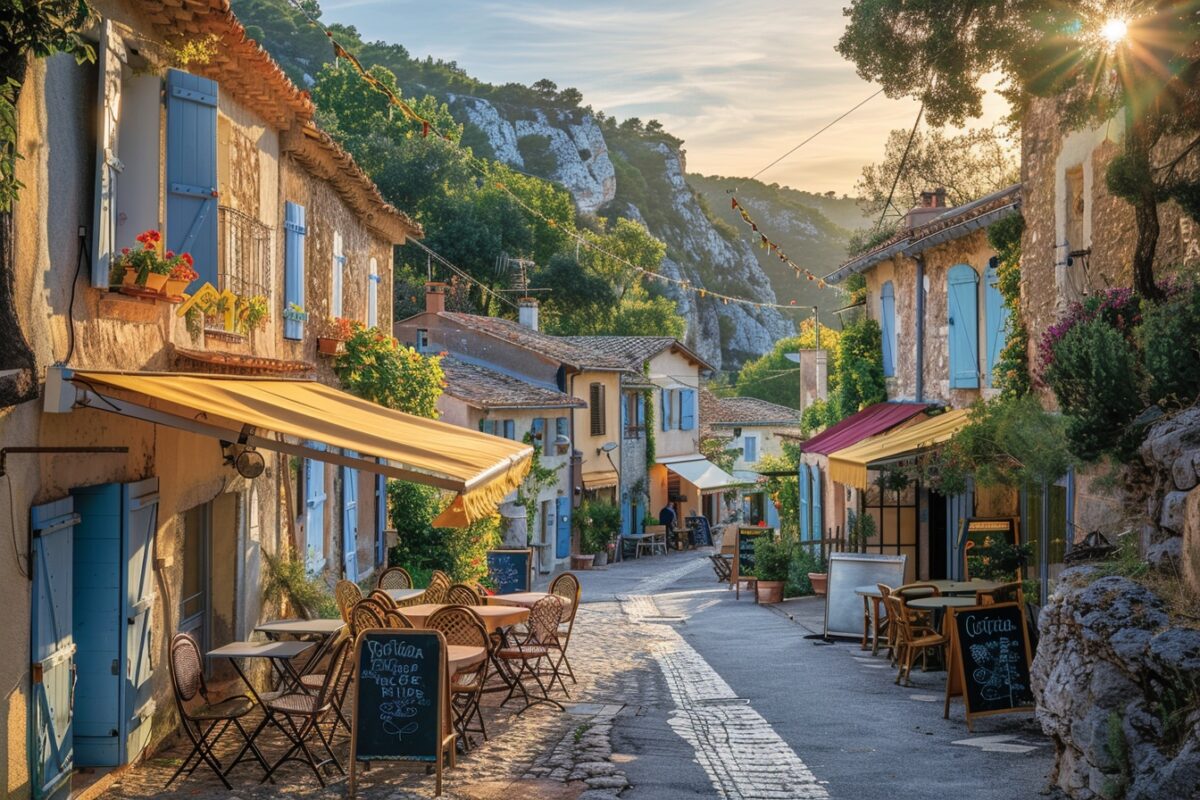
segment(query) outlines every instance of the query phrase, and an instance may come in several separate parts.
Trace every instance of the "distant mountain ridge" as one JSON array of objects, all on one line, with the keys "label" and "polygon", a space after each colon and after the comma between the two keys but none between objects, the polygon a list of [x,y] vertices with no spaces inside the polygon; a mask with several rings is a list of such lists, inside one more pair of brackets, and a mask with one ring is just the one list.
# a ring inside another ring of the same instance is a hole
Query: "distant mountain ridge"
[{"label": "distant mountain ridge", "polygon": [[[399,44],[363,42],[355,28],[330,24],[339,41],[368,66],[379,64],[392,70],[406,96],[435,95],[464,126],[463,142],[480,155],[563,185],[571,194],[580,214],[636,219],[668,247],[661,272],[701,288],[765,303],[762,307],[723,303],[695,292],[664,289],[675,296],[687,325],[686,343],[716,367],[731,370],[771,349],[777,339],[795,334],[795,323],[815,303],[825,315],[838,305],[834,290],[820,290],[756,246],[750,233],[728,206],[731,188],[793,259],[822,275],[844,260],[849,226],[862,219],[852,200],[808,193],[755,181],[688,174],[682,142],[659,127],[617,122],[580,105],[579,92],[543,86],[539,90],[519,84],[491,85],[469,76],[453,63],[414,58]],[[309,85],[330,56],[328,39],[284,0],[232,0],[235,13],[299,85]],[[797,313],[770,308],[771,303],[797,304]]]}]

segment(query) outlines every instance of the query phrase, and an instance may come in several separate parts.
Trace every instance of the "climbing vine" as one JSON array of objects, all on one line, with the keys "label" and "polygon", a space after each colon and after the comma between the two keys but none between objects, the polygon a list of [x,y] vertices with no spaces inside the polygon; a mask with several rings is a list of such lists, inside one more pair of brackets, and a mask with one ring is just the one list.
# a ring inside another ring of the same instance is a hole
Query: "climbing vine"
[{"label": "climbing vine", "polygon": [[994,372],[996,388],[1000,389],[1003,397],[1014,398],[1027,394],[1031,388],[1029,373],[1029,337],[1020,308],[1020,270],[1021,238],[1025,225],[1023,217],[1017,215],[1004,219],[988,228],[988,241],[997,254],[998,289],[1009,313],[1007,335]]},{"label": "climbing vine", "polygon": [[561,465],[557,467],[547,467],[542,464],[542,442],[535,440],[532,430],[524,435],[523,441],[534,448],[529,472],[517,491],[517,502],[525,508],[527,522],[535,519],[539,507],[538,496],[542,490],[552,484]]},{"label": "climbing vine", "polygon": [[655,409],[653,401],[653,390],[648,389],[643,391],[645,430],[645,463],[648,471],[655,465],[656,461],[655,418]]}]

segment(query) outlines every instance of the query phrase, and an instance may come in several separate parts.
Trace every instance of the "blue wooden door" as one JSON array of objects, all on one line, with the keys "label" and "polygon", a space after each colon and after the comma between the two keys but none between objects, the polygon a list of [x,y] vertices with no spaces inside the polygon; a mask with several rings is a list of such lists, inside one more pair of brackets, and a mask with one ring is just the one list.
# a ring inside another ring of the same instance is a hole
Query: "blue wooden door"
[{"label": "blue wooden door", "polygon": [[121,697],[120,652],[123,630],[121,577],[122,569],[122,487],[115,483],[73,490],[72,495],[80,520],[74,535],[73,562],[74,569],[73,598],[77,677],[75,694],[74,741],[77,764],[81,766],[109,767],[121,764]]},{"label": "blue wooden door", "polygon": [[215,81],[177,70],[167,70],[167,115],[166,222],[165,247],[178,253],[189,252],[194,258],[194,267],[199,276],[195,289],[208,282],[218,287],[217,240],[217,218],[218,190],[216,153],[218,86]]},{"label": "blue wooden door", "polygon": [[979,388],[978,275],[973,268],[965,264],[960,264],[951,268],[948,275],[947,295],[948,299],[948,340],[951,388]]},{"label": "blue wooden door", "polygon": [[152,718],[155,710],[152,682],[154,671],[152,617],[156,597],[153,565],[158,516],[158,477],[122,485],[123,498],[124,586],[121,619],[125,621],[124,664],[122,690],[122,746],[121,763],[127,763],[137,758],[149,742]]},{"label": "blue wooden door", "polygon": [[30,555],[32,575],[31,640],[32,679],[29,716],[32,797],[45,798],[65,785],[74,767],[72,713],[75,669],[72,600],[73,566],[72,558],[74,530],[80,520],[70,497],[33,507],[31,511],[32,542]]},{"label": "blue wooden door", "polygon": [[343,512],[342,516],[343,528],[343,554],[345,578],[352,581],[358,581],[357,546],[358,520],[358,470],[350,468],[343,467]]},{"label": "blue wooden door", "polygon": [[824,523],[822,503],[823,477],[820,468],[816,466],[810,466],[811,488],[810,493],[812,512],[812,539],[824,539]]},{"label": "blue wooden door", "polygon": [[570,497],[562,496],[557,498],[557,506],[556,557],[560,559],[566,558],[570,555],[572,511]]},{"label": "blue wooden door", "polygon": [[810,484],[808,464],[802,463],[799,466],[798,482],[799,490],[799,520],[800,540],[807,540],[812,537],[810,522],[811,518],[809,499],[809,492]]},{"label": "blue wooden door", "polygon": [[324,531],[324,518],[326,497],[325,484],[325,462],[313,459],[306,459],[304,463],[305,475],[305,523],[306,545],[306,563],[309,572],[319,572],[324,568],[325,562]]}]

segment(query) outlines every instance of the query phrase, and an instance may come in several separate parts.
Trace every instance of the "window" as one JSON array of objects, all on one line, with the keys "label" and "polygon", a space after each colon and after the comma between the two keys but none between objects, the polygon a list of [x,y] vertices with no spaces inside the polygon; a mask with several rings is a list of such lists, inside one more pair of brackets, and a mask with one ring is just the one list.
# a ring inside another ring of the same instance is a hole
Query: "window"
[{"label": "window", "polygon": [[992,388],[995,368],[1006,342],[1008,330],[1009,309],[1006,305],[998,287],[998,259],[994,257],[990,260],[985,276],[985,321],[987,334],[986,341],[986,350],[987,386]]},{"label": "window", "polygon": [[865,552],[907,556],[906,580],[911,580],[920,561],[920,551],[917,503],[918,489],[916,482],[909,482],[903,489],[881,488],[881,482],[885,487],[889,483],[881,480],[882,473],[871,471],[871,484],[863,493],[863,513],[873,516],[876,528],[876,535],[867,540],[863,546]]},{"label": "window", "polygon": [[605,436],[606,430],[605,387],[600,383],[591,383],[589,389],[590,435],[595,436]]},{"label": "window", "polygon": [[512,440],[516,440],[515,424],[515,420],[510,419],[506,420],[503,420],[500,429],[504,438]]},{"label": "window", "polygon": [[378,272],[378,263],[376,258],[372,257],[369,261],[368,289],[367,296],[368,301],[367,306],[367,327],[375,327],[378,325],[378,295],[379,285],[382,279]]},{"label": "window", "polygon": [[559,454],[565,454],[569,446],[569,421],[567,417],[559,417],[555,419],[555,451]]},{"label": "window", "polygon": [[679,413],[678,417],[680,430],[687,431],[693,430],[696,426],[696,391],[693,389],[682,389],[677,392],[679,399]]},{"label": "window", "polygon": [[959,264],[948,270],[947,307],[949,362],[949,388],[979,388],[978,307],[978,273],[967,264]]},{"label": "window", "polygon": [[542,454],[549,455],[553,453],[553,444],[550,437],[547,434],[547,418],[535,418],[531,424],[531,430],[534,446],[541,449]]},{"label": "window", "polygon": [[246,213],[222,205],[217,207],[219,239],[218,283],[216,287],[220,290],[228,289],[239,295],[255,295],[270,296],[272,284],[271,265],[271,243],[273,236],[272,229]]},{"label": "window", "polygon": [[480,421],[479,426],[481,432],[494,436],[497,435],[497,421],[485,419]]},{"label": "window", "polygon": [[661,392],[661,430],[668,431],[672,429],[676,426],[676,417],[675,413],[676,405],[676,391],[672,389],[663,389]]},{"label": "window", "polygon": [[418,329],[416,333],[416,344],[415,349],[419,352],[423,353],[427,351],[429,344],[428,330],[424,329]]},{"label": "window", "polygon": [[743,437],[743,460],[747,463],[755,463],[758,459],[757,449],[758,445],[757,436],[747,435]]},{"label": "window", "polygon": [[881,315],[880,322],[882,334],[882,353],[883,375],[888,376],[895,376],[895,366],[897,338],[895,318],[895,306],[894,287],[892,281],[886,281],[881,288]]},{"label": "window", "polygon": [[288,201],[285,205],[285,277],[284,338],[298,341],[303,338],[304,327],[305,279],[305,242],[306,234],[305,207]]},{"label": "window", "polygon": [[622,415],[624,438],[629,439],[642,439],[644,428],[644,395],[639,391],[628,391],[623,394],[622,403]]},{"label": "window", "polygon": [[178,630],[193,636],[204,653],[207,646],[209,598],[208,575],[210,508],[207,503],[190,509],[183,514],[182,582],[180,592],[180,612]]},{"label": "window", "polygon": [[331,316],[340,317],[344,315],[344,301],[343,294],[344,270],[347,259],[343,251],[343,240],[340,232],[334,231],[333,238],[331,268],[332,279],[331,298]]},{"label": "window", "polygon": [[1081,164],[1066,170],[1065,178],[1065,248],[1066,254],[1087,249],[1089,244],[1085,239],[1086,199],[1083,168]]}]

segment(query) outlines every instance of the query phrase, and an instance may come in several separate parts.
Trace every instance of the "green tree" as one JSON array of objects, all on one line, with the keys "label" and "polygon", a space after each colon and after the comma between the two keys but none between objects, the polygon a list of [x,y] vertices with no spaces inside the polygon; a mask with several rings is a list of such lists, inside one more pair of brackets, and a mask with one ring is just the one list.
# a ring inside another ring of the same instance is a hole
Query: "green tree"
[{"label": "green tree", "polygon": [[584,321],[603,319],[609,314],[616,301],[611,284],[602,277],[583,267],[572,253],[563,252],[553,255],[548,264],[533,275],[532,283],[533,287],[549,289],[542,304],[546,329],[552,333],[565,334],[578,332]]},{"label": "green tree", "polygon": [[[799,325],[799,335],[778,340],[772,350],[757,359],[747,362],[738,374],[735,389],[736,395],[757,398],[792,408],[799,408],[799,365],[787,358],[787,354],[796,352],[801,349],[814,349],[817,345],[813,321],[805,318]],[[820,329],[820,347],[828,351],[830,359],[835,360],[840,333],[828,326],[822,325]],[[830,392],[836,388],[836,374],[830,371]]]},{"label": "green tree", "polygon": [[444,386],[444,375],[438,357],[422,355],[413,349],[401,345],[390,335],[376,328],[367,328],[359,324],[345,344],[345,352],[335,361],[335,371],[346,390],[355,395],[389,408],[420,416],[434,419],[438,418],[437,403]]},{"label": "green tree", "polygon": [[[1109,189],[1132,205],[1137,231],[1133,262],[1135,289],[1146,298],[1161,299],[1152,270],[1159,234],[1157,204],[1173,197],[1195,217],[1200,214],[1200,184],[1181,173],[1182,156],[1156,164],[1152,152],[1165,135],[1193,135],[1200,126],[1200,104],[1196,103],[1194,89],[1200,69],[1195,43],[1200,36],[1200,4],[1194,0],[1150,0],[1114,7],[1082,0],[1046,3],[1041,0],[948,0],[934,3],[905,0],[853,0],[846,13],[850,20],[837,48],[866,80],[881,83],[889,97],[912,95],[921,100],[930,123],[959,125],[982,113],[983,75],[1001,72],[1018,109],[1029,96],[1057,98],[1068,126],[1101,123],[1123,112],[1126,126],[1122,153],[1111,163],[1107,178]],[[1198,136],[1183,148],[1184,156],[1200,145]]]},{"label": "green tree", "polygon": [[882,353],[881,330],[877,321],[863,317],[844,328],[839,339],[834,368],[837,378],[836,388],[831,388],[828,406],[828,424],[832,424],[872,404],[886,400],[886,388],[882,366]]}]

